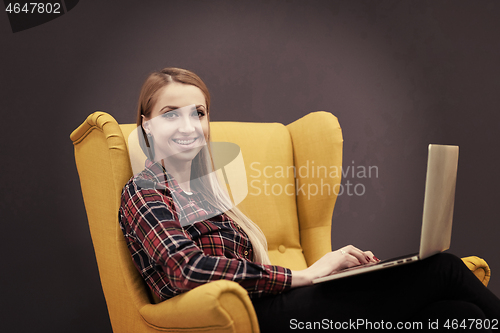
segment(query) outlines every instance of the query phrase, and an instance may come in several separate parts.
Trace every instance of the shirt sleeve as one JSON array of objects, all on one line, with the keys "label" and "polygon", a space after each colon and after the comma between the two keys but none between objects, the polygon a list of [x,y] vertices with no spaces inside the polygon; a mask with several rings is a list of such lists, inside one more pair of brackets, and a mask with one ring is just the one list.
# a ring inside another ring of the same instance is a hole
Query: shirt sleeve
[{"label": "shirt sleeve", "polygon": [[181,292],[189,290],[211,281],[223,279],[237,282],[248,291],[251,297],[256,298],[266,294],[277,294],[290,288],[292,276],[289,269],[281,266],[257,264],[244,259],[205,255],[203,251],[181,226],[176,212],[167,188],[161,189],[143,187],[134,182],[130,182],[124,189],[122,200],[121,213],[137,240],[154,263],[160,267],[167,277],[172,287]]}]

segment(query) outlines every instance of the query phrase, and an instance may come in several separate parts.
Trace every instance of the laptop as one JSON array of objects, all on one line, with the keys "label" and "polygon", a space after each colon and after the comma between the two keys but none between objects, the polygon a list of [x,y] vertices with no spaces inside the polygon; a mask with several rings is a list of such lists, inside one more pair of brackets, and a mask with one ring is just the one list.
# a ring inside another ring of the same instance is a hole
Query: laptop
[{"label": "laptop", "polygon": [[355,275],[366,273],[410,263],[422,260],[436,254],[449,249],[451,240],[452,225],[458,162],[459,147],[455,146],[430,144],[428,148],[428,159],[425,190],[420,247],[419,253],[408,255],[361,266],[357,266],[336,272],[331,275],[312,280],[314,284]]}]

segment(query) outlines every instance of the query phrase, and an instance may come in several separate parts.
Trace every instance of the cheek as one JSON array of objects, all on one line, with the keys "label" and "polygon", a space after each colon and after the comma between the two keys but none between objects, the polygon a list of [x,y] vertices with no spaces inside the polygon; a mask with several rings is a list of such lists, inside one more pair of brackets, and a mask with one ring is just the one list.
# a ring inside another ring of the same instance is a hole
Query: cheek
[{"label": "cheek", "polygon": [[208,141],[210,132],[210,129],[208,121],[205,119],[202,123],[202,128],[204,135],[206,141]]},{"label": "cheek", "polygon": [[151,128],[153,136],[155,139],[155,144],[161,146],[168,144],[170,138],[171,138],[175,131],[172,127],[172,126],[167,123],[159,123],[153,128]]},{"label": "cheek", "polygon": [[161,137],[169,136],[173,132],[174,126],[170,123],[166,121],[163,121],[159,120],[155,122],[151,128],[153,135],[158,136],[163,136]]}]

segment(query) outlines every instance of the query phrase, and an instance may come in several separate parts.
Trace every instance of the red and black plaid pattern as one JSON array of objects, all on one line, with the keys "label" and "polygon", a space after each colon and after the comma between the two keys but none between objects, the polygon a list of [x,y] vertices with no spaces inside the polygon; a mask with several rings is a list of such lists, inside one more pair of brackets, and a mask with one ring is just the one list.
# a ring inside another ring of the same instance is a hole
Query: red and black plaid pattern
[{"label": "red and black plaid pattern", "polygon": [[[160,164],[147,161],[145,170],[131,179],[124,187],[119,215],[120,226],[123,232],[135,265],[151,289],[162,299],[167,299],[211,281],[222,279],[236,281],[249,292],[250,297],[255,298],[263,295],[280,293],[290,288],[291,282],[291,271],[287,268],[271,265],[264,265],[252,262],[252,246],[245,232],[225,214],[221,214],[215,210],[198,193],[186,194]],[[179,219],[186,219],[192,223],[183,223],[182,227]]]}]

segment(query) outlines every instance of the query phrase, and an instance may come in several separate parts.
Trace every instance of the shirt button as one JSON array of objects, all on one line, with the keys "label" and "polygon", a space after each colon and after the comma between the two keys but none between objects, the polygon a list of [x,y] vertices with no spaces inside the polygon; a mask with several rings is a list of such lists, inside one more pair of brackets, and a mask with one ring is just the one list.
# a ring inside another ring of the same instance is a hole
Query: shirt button
[{"label": "shirt button", "polygon": [[246,249],[244,252],[245,257],[248,256],[249,253]]}]

